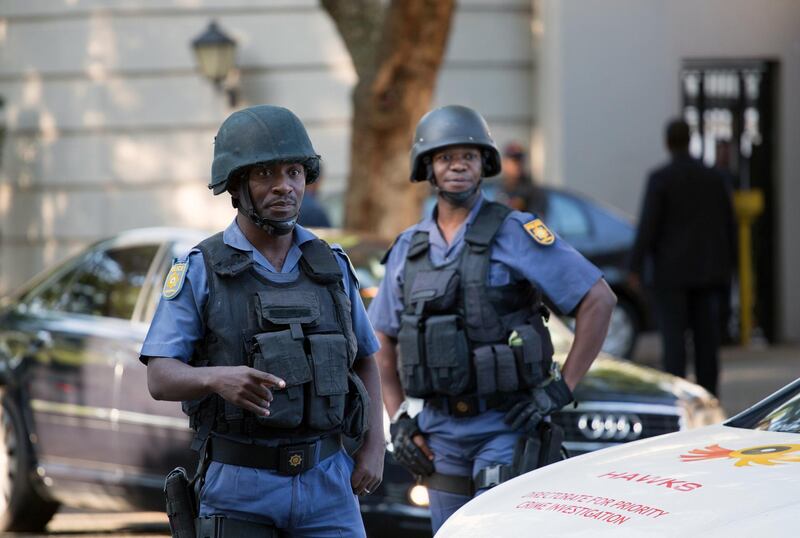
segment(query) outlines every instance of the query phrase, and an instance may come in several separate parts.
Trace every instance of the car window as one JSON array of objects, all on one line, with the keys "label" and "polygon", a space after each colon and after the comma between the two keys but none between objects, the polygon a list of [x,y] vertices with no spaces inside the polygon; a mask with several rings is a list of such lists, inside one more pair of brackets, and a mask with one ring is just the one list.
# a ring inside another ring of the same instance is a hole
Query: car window
[{"label": "car window", "polygon": [[[139,246],[98,250],[90,254],[85,262],[74,271],[59,280],[41,294],[49,299],[48,308],[69,313],[125,319],[130,319],[149,268],[158,249],[157,245]],[[60,298],[53,304],[53,299],[57,294]]]},{"label": "car window", "polygon": [[548,199],[548,211],[546,221],[547,225],[553,229],[556,233],[568,240],[572,238],[588,237],[591,231],[590,223],[588,217],[578,201],[570,197],[554,191],[550,191]]},{"label": "car window", "polygon": [[31,312],[37,312],[45,310],[54,310],[69,288],[71,284],[80,270],[83,264],[79,264],[72,268],[55,275],[51,281],[44,281],[44,284],[35,287],[29,295],[22,300]]},{"label": "car window", "polygon": [[755,424],[754,429],[767,431],[782,432],[800,433],[800,392],[792,398],[770,411],[760,420]]},{"label": "car window", "polygon": [[159,265],[151,275],[151,279],[148,296],[145,301],[142,317],[142,321],[149,324],[154,315],[161,297],[164,282],[172,265],[172,261],[176,259],[185,259],[190,251],[197,242],[195,241],[177,240],[171,247],[164,259],[159,262]]}]

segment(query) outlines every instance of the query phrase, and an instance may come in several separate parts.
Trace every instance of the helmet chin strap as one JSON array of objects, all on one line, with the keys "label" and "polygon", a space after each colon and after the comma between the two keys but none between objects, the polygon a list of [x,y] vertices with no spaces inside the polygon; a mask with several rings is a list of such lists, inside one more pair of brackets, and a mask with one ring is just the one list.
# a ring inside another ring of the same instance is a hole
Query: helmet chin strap
[{"label": "helmet chin strap", "polygon": [[260,216],[254,207],[246,181],[239,181],[239,206],[256,226],[270,234],[276,236],[282,236],[291,233],[295,227],[298,216],[297,214],[291,217],[284,219],[268,219]]},{"label": "helmet chin strap", "polygon": [[452,192],[444,190],[437,186],[435,186],[437,194],[455,206],[460,207],[466,207],[480,188],[482,182],[482,178],[474,187],[466,191]]}]

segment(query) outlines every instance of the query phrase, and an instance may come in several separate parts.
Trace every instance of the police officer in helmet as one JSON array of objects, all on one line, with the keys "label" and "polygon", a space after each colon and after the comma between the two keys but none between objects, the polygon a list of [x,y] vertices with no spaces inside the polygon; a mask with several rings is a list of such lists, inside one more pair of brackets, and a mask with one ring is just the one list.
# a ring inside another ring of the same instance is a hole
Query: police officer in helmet
[{"label": "police officer in helmet", "polygon": [[[411,153],[411,181],[430,181],[437,192],[437,203],[431,215],[400,234],[386,258],[385,277],[368,312],[382,347],[376,355],[381,372],[384,402],[392,419],[391,431],[395,458],[429,487],[433,532],[466,501],[496,484],[542,464],[548,436],[554,432],[546,417],[572,401],[572,391],[601,349],[616,299],[598,269],[548,229],[540,218],[484,199],[480,189],[482,178],[500,173],[500,155],[482,116],[464,106],[447,106],[430,111],[418,122]],[[552,361],[553,348],[545,323],[544,298],[559,312],[577,317],[575,339],[562,371]],[[413,419],[406,411],[406,395],[424,399],[424,409]]]},{"label": "police officer in helmet", "polygon": [[[199,243],[186,257],[176,260],[165,282],[162,297],[140,355],[148,368],[148,386],[155,399],[181,401],[196,434],[193,447],[200,452],[204,477],[199,494],[199,517],[195,520],[197,537],[336,536],[365,536],[357,495],[368,494],[381,483],[384,449],[379,377],[374,355],[378,346],[358,293],[357,282],[345,253],[295,224],[306,184],[313,182],[319,173],[319,159],[300,120],[288,109],[263,105],[237,111],[225,120],[216,135],[210,187],[216,195],[228,191],[238,214],[227,229]],[[343,434],[362,442],[352,459],[342,447]]]}]

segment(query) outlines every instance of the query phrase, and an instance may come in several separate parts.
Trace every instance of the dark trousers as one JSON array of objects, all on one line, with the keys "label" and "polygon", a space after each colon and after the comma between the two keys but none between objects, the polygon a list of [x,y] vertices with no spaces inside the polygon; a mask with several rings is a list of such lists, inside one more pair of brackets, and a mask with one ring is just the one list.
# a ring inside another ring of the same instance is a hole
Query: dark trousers
[{"label": "dark trousers", "polygon": [[662,334],[664,371],[685,378],[687,366],[686,333],[691,330],[694,346],[694,369],[697,382],[713,394],[717,396],[718,376],[718,354],[720,342],[720,311],[722,300],[722,290],[718,288],[672,289],[655,289],[656,306],[659,325]]}]

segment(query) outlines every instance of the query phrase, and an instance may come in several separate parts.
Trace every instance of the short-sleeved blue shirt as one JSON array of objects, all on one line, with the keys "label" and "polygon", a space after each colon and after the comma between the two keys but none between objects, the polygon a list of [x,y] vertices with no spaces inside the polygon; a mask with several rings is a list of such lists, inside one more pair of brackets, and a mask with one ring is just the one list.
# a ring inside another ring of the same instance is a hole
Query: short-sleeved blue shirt
[{"label": "short-sleeved blue shirt", "polygon": [[[543,245],[534,240],[523,226],[535,218],[532,214],[513,210],[501,226],[490,248],[490,265],[487,277],[487,286],[502,286],[523,280],[527,280],[537,286],[556,308],[562,313],[571,313],[592,286],[603,276],[600,270],[559,237],[551,245]],[[417,231],[428,231],[430,247],[428,253],[434,266],[441,266],[459,256],[465,242],[464,237],[467,229],[475,219],[484,201],[482,194],[471,210],[465,223],[458,231],[450,244],[445,241],[436,222],[435,208],[429,217],[404,231],[397,239],[387,260],[385,274],[377,295],[370,305],[368,314],[374,329],[395,338],[400,328],[400,315],[403,309],[403,277],[405,261],[413,234]]]},{"label": "short-sleeved blue shirt", "polygon": [[[141,351],[141,356],[146,363],[146,357],[168,357],[188,362],[192,356],[195,344],[204,334],[203,310],[208,300],[209,292],[206,269],[202,253],[197,249],[192,249],[186,259],[189,264],[184,283],[177,296],[169,300],[161,298]],[[281,270],[277,271],[267,259],[247,240],[235,220],[223,233],[223,243],[247,253],[252,257],[256,271],[272,282],[284,283],[294,281],[299,275],[299,263],[302,255],[300,245],[317,237],[299,225],[293,231],[293,242]],[[358,357],[372,355],[380,348],[358,292],[358,283],[350,267],[350,262],[341,248],[333,246],[338,263],[342,271],[344,289],[351,302],[351,315],[358,346]]]}]

